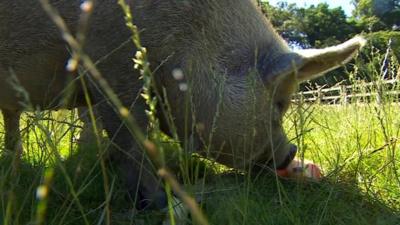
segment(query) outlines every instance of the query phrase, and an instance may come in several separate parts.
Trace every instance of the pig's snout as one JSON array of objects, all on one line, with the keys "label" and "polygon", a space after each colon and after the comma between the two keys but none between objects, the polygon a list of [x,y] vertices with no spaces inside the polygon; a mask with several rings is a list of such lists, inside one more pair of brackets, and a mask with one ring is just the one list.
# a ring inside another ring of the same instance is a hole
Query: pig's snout
[{"label": "pig's snout", "polygon": [[[287,168],[290,163],[292,162],[296,155],[297,151],[297,146],[292,144],[290,144],[288,153],[287,154],[283,161],[279,164],[276,165],[276,169],[283,169]],[[272,165],[271,167],[273,167]]]}]

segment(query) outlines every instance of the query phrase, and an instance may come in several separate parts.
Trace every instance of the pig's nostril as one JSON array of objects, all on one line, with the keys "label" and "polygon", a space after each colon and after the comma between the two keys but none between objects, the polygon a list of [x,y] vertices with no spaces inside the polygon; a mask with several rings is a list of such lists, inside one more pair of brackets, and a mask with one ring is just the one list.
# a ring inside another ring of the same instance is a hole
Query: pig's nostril
[{"label": "pig's nostril", "polygon": [[275,168],[277,169],[285,169],[295,157],[297,152],[297,146],[292,144],[291,145],[289,151],[285,159],[280,165]]}]

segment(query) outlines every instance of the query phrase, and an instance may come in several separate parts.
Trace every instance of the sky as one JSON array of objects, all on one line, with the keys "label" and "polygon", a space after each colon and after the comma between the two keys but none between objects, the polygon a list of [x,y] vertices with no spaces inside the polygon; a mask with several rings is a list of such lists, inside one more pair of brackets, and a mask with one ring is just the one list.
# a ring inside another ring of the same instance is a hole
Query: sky
[{"label": "sky", "polygon": [[270,4],[275,5],[279,2],[285,1],[286,2],[291,3],[295,3],[299,6],[301,7],[313,5],[316,5],[324,2],[329,4],[332,8],[341,7],[345,11],[346,15],[350,16],[353,9],[353,5],[351,4],[351,0],[269,0]]}]

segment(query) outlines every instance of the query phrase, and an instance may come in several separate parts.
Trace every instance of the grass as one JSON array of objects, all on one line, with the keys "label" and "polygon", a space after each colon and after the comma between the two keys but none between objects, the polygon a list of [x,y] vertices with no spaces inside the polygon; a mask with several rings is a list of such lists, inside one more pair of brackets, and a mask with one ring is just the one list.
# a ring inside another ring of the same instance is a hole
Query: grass
[{"label": "grass", "polygon": [[[211,224],[369,224],[396,225],[400,223],[400,176],[399,136],[400,128],[400,105],[386,103],[382,105],[372,104],[350,104],[345,106],[309,105],[293,106],[286,119],[285,126],[289,134],[300,147],[300,155],[321,165],[324,172],[324,179],[318,183],[279,179],[278,182],[272,174],[263,175],[254,180],[240,173],[228,172],[216,172],[210,168],[204,180],[198,179],[196,184],[186,185],[187,191],[203,197],[202,207]],[[95,144],[77,146],[79,126],[72,126],[75,114],[68,111],[62,111],[54,113],[40,114],[30,114],[23,119],[25,155],[17,176],[12,176],[9,164],[4,159],[0,166],[0,224],[31,224],[39,219],[38,208],[43,198],[37,198],[37,188],[46,183],[45,174],[53,170],[53,175],[48,183],[49,193],[45,198],[47,207],[43,224],[102,224],[104,220],[104,208],[105,198],[98,149]],[[126,192],[111,167],[108,171],[110,179],[112,218],[113,224],[129,224],[133,219],[128,209],[133,207],[133,202],[127,198]],[[135,223],[151,224],[150,220],[156,220],[160,217],[150,213],[134,218]],[[51,146],[55,146],[60,153],[60,157],[55,156]],[[172,150],[174,145],[166,144]],[[7,213],[10,206],[13,213]],[[48,119],[38,121],[38,117]],[[302,108],[299,115],[298,107]],[[102,144],[107,145],[106,139]]]},{"label": "grass", "polygon": [[[321,182],[279,179],[272,174],[264,174],[256,178],[217,166],[205,160],[198,160],[195,156],[187,171],[176,170],[188,192],[202,199],[201,206],[210,223],[219,225],[254,224],[296,224],[300,225],[321,224],[359,224],[396,225],[400,224],[400,157],[399,153],[400,147],[400,108],[398,103],[392,103],[394,99],[388,99],[380,104],[369,103],[340,106],[308,105],[301,104],[292,106],[285,120],[285,127],[290,137],[299,147],[301,157],[313,160],[323,168],[324,176]],[[134,205],[110,163],[105,172],[103,162],[108,162],[107,152],[103,151],[111,145],[105,137],[98,143],[77,143],[80,128],[76,118],[76,112],[62,111],[54,113],[32,113],[25,116],[23,121],[24,153],[23,160],[17,168],[8,159],[2,158],[0,162],[0,225],[39,224],[79,225],[100,224],[158,224],[163,216],[161,212],[136,213],[131,210]],[[152,133],[168,152],[166,164],[173,168],[179,168],[176,143],[159,133]],[[138,64],[148,85],[145,89],[151,89],[151,77],[146,76],[146,67],[145,50],[139,47],[141,51]],[[111,90],[97,73],[91,61],[81,55],[83,62],[106,91]],[[79,39],[76,43],[70,43],[74,51],[80,52]],[[107,93],[116,106],[120,101],[111,93]],[[136,45],[140,44],[133,25],[133,38]],[[147,98],[150,108],[155,108],[155,104],[149,96],[149,92]],[[122,117],[126,109],[119,107]],[[111,207],[111,222],[107,216]],[[55,19],[58,14],[50,12]],[[189,219],[187,224],[196,224]],[[71,35],[70,41],[76,41]],[[127,115],[126,122],[131,122]]]},{"label": "grass", "polygon": [[[211,190],[221,190],[212,195],[207,205],[206,210],[210,215],[213,224],[394,224],[400,224],[400,184],[398,175],[400,171],[399,141],[400,123],[400,108],[398,104],[386,104],[382,105],[368,104],[359,105],[355,104],[344,106],[304,106],[301,115],[297,114],[296,106],[290,112],[286,122],[286,128],[289,133],[299,144],[301,150],[300,155],[313,160],[321,166],[324,172],[324,178],[320,183],[287,181],[283,180],[276,182],[273,177],[266,176],[254,182],[250,182],[244,178],[235,176],[225,180],[217,180],[218,184]],[[299,124],[300,116],[305,119]],[[296,130],[301,132],[300,138]],[[281,192],[281,199],[277,193]]]}]

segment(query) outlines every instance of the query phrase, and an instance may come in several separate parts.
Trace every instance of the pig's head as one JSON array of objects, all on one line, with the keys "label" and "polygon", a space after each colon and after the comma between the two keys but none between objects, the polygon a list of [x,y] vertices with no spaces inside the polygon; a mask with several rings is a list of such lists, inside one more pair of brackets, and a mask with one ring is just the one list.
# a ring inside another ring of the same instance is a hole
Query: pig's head
[{"label": "pig's head", "polygon": [[[279,169],[284,168],[292,161],[297,151],[297,147],[289,142],[282,127],[282,119],[290,104],[292,95],[296,90],[299,83],[315,78],[342,65],[352,59],[359,49],[364,45],[365,41],[362,37],[356,37],[342,44],[324,49],[310,49],[298,51],[285,51],[281,52],[272,58],[268,57],[261,57],[257,62],[256,70],[264,86],[264,93],[258,96],[265,105],[259,103],[257,106],[263,108],[266,113],[262,117],[267,128],[261,128],[256,131],[261,132],[261,137],[254,139],[260,142],[255,145],[264,146],[264,152],[259,152],[255,151],[253,162],[255,162],[256,167],[261,165]],[[265,142],[265,138],[270,139]]]},{"label": "pig's head", "polygon": [[[340,45],[319,50],[309,50],[293,52],[277,33],[251,0],[194,0],[190,1],[154,1],[158,4],[146,3],[152,16],[146,18],[141,34],[145,45],[149,47],[152,55],[164,68],[157,77],[165,88],[177,130],[181,137],[187,137],[187,123],[200,124],[197,134],[199,141],[208,146],[203,154],[227,165],[237,168],[244,168],[255,163],[279,168],[287,165],[295,155],[297,147],[289,143],[282,125],[282,119],[289,106],[292,95],[300,82],[312,79],[342,65],[353,57],[365,41],[361,38],[355,38]],[[181,69],[189,86],[192,104],[189,111],[195,114],[188,119],[183,118],[189,114],[183,109],[186,104],[178,87],[182,80],[175,81],[170,73],[177,68]],[[141,6],[137,13],[145,12]]]},{"label": "pig's head", "polygon": [[[256,168],[267,166],[271,168],[285,168],[292,160],[296,154],[297,147],[289,142],[282,125],[283,117],[291,102],[292,95],[297,89],[299,83],[315,78],[330,70],[334,69],[342,65],[352,58],[363,44],[365,40],[360,37],[356,37],[340,45],[323,49],[312,49],[295,52],[289,50],[285,45],[281,45],[271,54],[271,48],[256,50],[256,55],[247,61],[243,60],[239,67],[233,69],[229,69],[230,64],[224,64],[225,72],[225,79],[220,88],[222,92],[218,112],[204,113],[199,114],[199,119],[205,115],[211,115],[205,121],[213,121],[207,126],[210,128],[202,138],[206,139],[212,132],[211,152],[207,153],[219,162],[240,169],[247,168],[252,165]],[[207,112],[208,109],[203,109],[198,112]],[[282,39],[275,39],[279,43]],[[205,96],[206,90],[202,90]]]},{"label": "pig's head", "polygon": [[[326,72],[341,66],[353,57],[364,43],[364,38],[357,37],[339,45],[323,49],[312,49],[293,52],[287,45],[276,33],[267,20],[255,10],[251,15],[244,12],[250,12],[250,7],[242,3],[234,2],[242,8],[227,11],[235,16],[225,15],[221,11],[218,18],[226,16],[223,23],[230,22],[224,26],[218,25],[218,20],[214,20],[214,25],[220,29],[209,28],[209,34],[204,39],[211,37],[214,39],[208,39],[208,44],[216,46],[212,50],[207,49],[208,56],[215,59],[208,68],[213,73],[219,75],[221,84],[216,86],[214,90],[218,89],[223,91],[214,91],[208,80],[201,85],[210,89],[197,90],[199,102],[214,102],[217,106],[214,111],[210,111],[210,105],[196,109],[198,119],[208,125],[208,129],[202,140],[211,140],[208,156],[211,156],[221,163],[237,168],[246,168],[252,165],[266,165],[273,168],[285,168],[296,155],[297,147],[289,142],[282,125],[283,117],[289,106],[292,95],[297,89],[299,83],[321,76]],[[203,78],[213,79],[209,72],[199,72]],[[206,91],[220,93],[221,97],[208,95]],[[194,81],[192,85],[198,85]],[[207,96],[207,101],[203,98]]]}]

